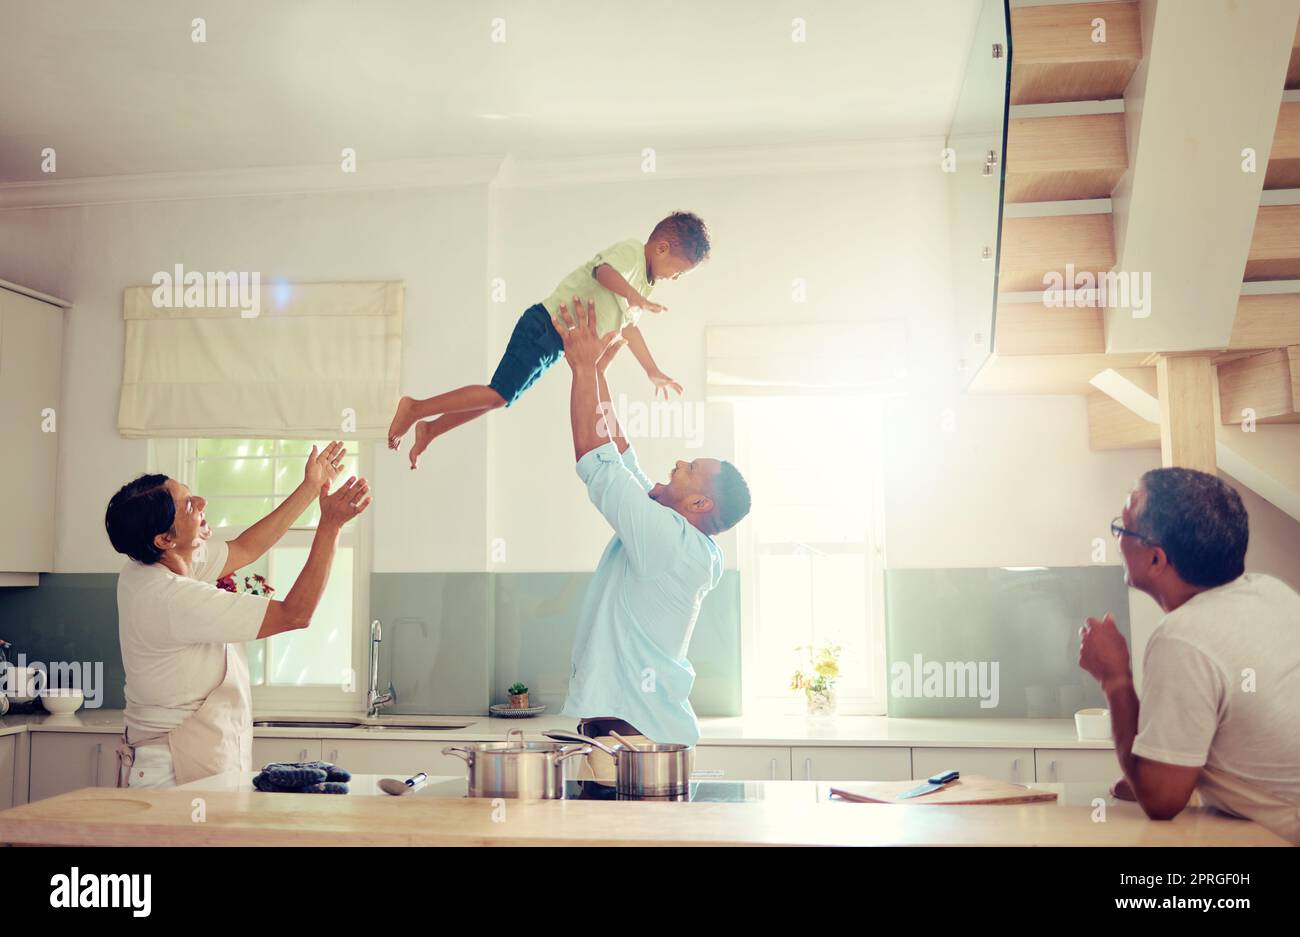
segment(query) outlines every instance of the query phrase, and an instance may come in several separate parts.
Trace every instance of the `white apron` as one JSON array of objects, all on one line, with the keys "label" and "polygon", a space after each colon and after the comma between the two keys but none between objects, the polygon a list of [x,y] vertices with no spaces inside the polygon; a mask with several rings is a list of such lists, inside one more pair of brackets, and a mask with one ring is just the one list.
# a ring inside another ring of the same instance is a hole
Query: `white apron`
[{"label": "white apron", "polygon": [[168,733],[131,742],[124,732],[117,750],[118,762],[117,787],[124,787],[135,759],[135,749],[146,745],[166,745],[170,751],[176,783],[180,785],[228,771],[252,771],[252,719],[250,678],[243,645],[226,644],[226,672],[222,681],[207,697],[201,706],[178,727]]}]

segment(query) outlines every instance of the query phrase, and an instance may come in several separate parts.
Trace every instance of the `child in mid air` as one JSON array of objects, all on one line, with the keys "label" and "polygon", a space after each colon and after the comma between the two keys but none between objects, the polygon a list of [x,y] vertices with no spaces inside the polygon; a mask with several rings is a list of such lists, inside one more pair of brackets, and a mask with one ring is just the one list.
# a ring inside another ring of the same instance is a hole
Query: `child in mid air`
[{"label": "child in mid air", "polygon": [[389,448],[398,449],[402,438],[415,425],[415,440],[409,455],[412,470],[428,444],[442,433],[497,408],[513,404],[563,353],[563,343],[553,324],[560,303],[571,304],[575,297],[594,302],[598,332],[603,335],[617,329],[655,386],[666,398],[669,387],[680,394],[683,388],[658,368],[637,325],[643,308],[657,314],[667,308],[649,301],[647,297],[658,280],[675,279],[708,257],[710,246],[707,230],[700,218],[691,213],[677,211],[657,224],[644,244],[635,238],[614,244],[568,275],[547,299],[528,308],[517,321],[501,361],[488,385],[469,385],[426,399],[402,397],[389,429]]}]

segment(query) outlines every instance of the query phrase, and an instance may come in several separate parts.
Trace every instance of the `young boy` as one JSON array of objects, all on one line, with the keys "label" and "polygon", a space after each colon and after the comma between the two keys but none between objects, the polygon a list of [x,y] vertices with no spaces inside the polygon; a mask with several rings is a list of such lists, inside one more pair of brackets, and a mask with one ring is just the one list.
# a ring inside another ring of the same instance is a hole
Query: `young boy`
[{"label": "young boy", "polygon": [[[707,229],[698,215],[677,211],[656,225],[645,244],[633,238],[613,245],[567,276],[547,299],[528,308],[516,323],[503,357],[488,385],[469,385],[426,399],[402,397],[390,426],[388,444],[395,451],[408,430],[415,426],[415,441],[409,453],[411,468],[415,470],[419,457],[433,439],[451,429],[499,407],[512,405],[563,353],[563,343],[553,323],[560,304],[573,302],[575,297],[594,302],[600,335],[621,329],[621,335],[659,392],[667,399],[669,387],[680,394],[683,388],[658,368],[637,325],[643,308],[657,314],[667,309],[646,299],[656,282],[685,274],[708,257],[710,247]],[[424,419],[441,414],[435,421]]]}]

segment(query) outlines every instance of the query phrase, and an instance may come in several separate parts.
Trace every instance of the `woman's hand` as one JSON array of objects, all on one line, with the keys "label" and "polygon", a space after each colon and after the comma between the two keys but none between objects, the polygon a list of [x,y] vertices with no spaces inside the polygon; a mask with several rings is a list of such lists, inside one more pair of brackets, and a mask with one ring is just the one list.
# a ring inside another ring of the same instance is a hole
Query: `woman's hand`
[{"label": "woman's hand", "polygon": [[347,451],[341,441],[333,441],[320,454],[314,445],[308,457],[304,473],[304,484],[316,491],[323,485],[330,486],[342,472],[343,461]]},{"label": "woman's hand", "polygon": [[318,528],[340,529],[347,522],[365,511],[371,502],[368,483],[364,478],[349,477],[333,494],[329,493],[328,484],[322,484],[319,502],[321,514]]}]

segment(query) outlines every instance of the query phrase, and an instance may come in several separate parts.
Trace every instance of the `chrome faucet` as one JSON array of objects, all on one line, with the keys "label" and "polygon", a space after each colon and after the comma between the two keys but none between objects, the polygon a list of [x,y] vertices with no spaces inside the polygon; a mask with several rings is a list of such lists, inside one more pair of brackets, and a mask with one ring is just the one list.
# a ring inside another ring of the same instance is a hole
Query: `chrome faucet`
[{"label": "chrome faucet", "polygon": [[381,623],[377,620],[373,620],[371,627],[371,634],[370,657],[371,670],[367,700],[367,718],[377,717],[381,708],[392,705],[397,699],[397,695],[391,679],[385,693],[381,694],[377,692],[378,666],[378,654],[382,636]]}]

